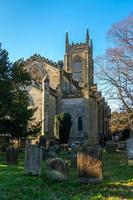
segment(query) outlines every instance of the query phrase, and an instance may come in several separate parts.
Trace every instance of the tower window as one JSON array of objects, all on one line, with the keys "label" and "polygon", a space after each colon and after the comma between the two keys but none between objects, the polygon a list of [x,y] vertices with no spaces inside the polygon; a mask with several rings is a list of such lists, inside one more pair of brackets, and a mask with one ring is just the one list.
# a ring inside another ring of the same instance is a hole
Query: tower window
[{"label": "tower window", "polygon": [[74,80],[78,80],[80,83],[82,80],[82,65],[80,56],[75,56],[73,60],[72,71],[72,75]]},{"label": "tower window", "polygon": [[78,131],[82,131],[82,117],[80,117],[82,116],[78,117]]}]

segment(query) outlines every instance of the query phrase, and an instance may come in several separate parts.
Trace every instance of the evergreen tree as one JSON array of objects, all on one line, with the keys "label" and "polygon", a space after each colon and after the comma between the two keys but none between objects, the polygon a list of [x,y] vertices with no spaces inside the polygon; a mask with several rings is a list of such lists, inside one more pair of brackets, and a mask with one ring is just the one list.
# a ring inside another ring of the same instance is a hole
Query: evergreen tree
[{"label": "evergreen tree", "polygon": [[33,120],[33,115],[36,109],[30,108],[29,105],[29,99],[27,89],[31,84],[31,77],[29,73],[28,74],[26,70],[24,70],[24,61],[22,60],[18,60],[18,61],[14,63],[10,63],[8,56],[8,52],[5,50],[3,50],[0,45],[0,134],[4,134],[9,133],[13,137],[19,140],[19,138],[24,137],[28,137],[26,136],[36,134],[40,131],[41,125],[40,123],[31,125],[31,124],[34,119]]}]

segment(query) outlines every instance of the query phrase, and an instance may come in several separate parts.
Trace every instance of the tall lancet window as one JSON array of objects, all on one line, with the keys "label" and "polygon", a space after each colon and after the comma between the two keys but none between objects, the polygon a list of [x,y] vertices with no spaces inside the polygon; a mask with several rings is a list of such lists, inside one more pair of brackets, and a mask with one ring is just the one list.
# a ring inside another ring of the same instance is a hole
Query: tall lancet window
[{"label": "tall lancet window", "polygon": [[72,76],[74,80],[78,80],[80,83],[82,80],[82,64],[81,57],[77,55],[73,58],[72,65]]}]

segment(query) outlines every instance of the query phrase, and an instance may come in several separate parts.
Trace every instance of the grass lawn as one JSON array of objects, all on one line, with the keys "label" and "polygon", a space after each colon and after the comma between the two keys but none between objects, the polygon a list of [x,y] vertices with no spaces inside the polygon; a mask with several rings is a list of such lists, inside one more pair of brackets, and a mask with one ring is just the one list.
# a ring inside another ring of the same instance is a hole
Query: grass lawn
[{"label": "grass lawn", "polygon": [[42,163],[42,173],[41,177],[25,176],[24,173],[22,153],[19,162],[18,166],[8,166],[5,161],[5,157],[4,154],[0,154],[0,200],[106,200],[104,199],[112,200],[133,199],[133,167],[127,165],[125,155],[121,153],[111,154],[103,153],[103,173],[104,179],[102,184],[94,185],[80,185],[77,176],[76,170],[71,168],[70,169],[70,176],[69,180],[62,182],[53,182],[47,179],[46,174],[46,165],[44,160]]}]

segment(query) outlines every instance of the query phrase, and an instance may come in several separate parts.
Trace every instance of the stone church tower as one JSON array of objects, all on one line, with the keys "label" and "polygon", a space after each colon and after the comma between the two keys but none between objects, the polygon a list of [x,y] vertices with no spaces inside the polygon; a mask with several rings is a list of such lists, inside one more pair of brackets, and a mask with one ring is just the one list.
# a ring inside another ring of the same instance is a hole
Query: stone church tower
[{"label": "stone church tower", "polygon": [[33,106],[38,108],[35,114],[36,121],[42,121],[42,134],[45,134],[47,132],[49,138],[54,138],[54,120],[56,115],[62,112],[69,113],[72,119],[72,124],[69,142],[81,143],[86,141],[90,144],[98,144],[100,135],[108,137],[110,134],[109,124],[110,116],[110,109],[101,94],[97,89],[96,83],[94,85],[93,48],[92,41],[89,36],[88,30],[87,29],[85,43],[75,43],[70,44],[69,41],[68,33],[66,33],[65,44],[65,48],[64,63],[63,68],[61,65],[54,62],[48,59],[36,54],[29,58],[25,63],[25,68],[30,72],[33,79],[33,83],[29,91],[29,98],[32,105]]},{"label": "stone church tower", "polygon": [[90,40],[89,35],[88,29],[87,28],[86,37],[86,42],[84,43],[69,44],[69,42],[68,31],[66,34],[65,47],[64,66],[64,70],[67,72],[72,73],[72,75],[73,79],[79,81],[79,85],[82,87],[91,85],[92,87],[93,83],[93,54],[92,56],[93,52],[92,40]]}]

